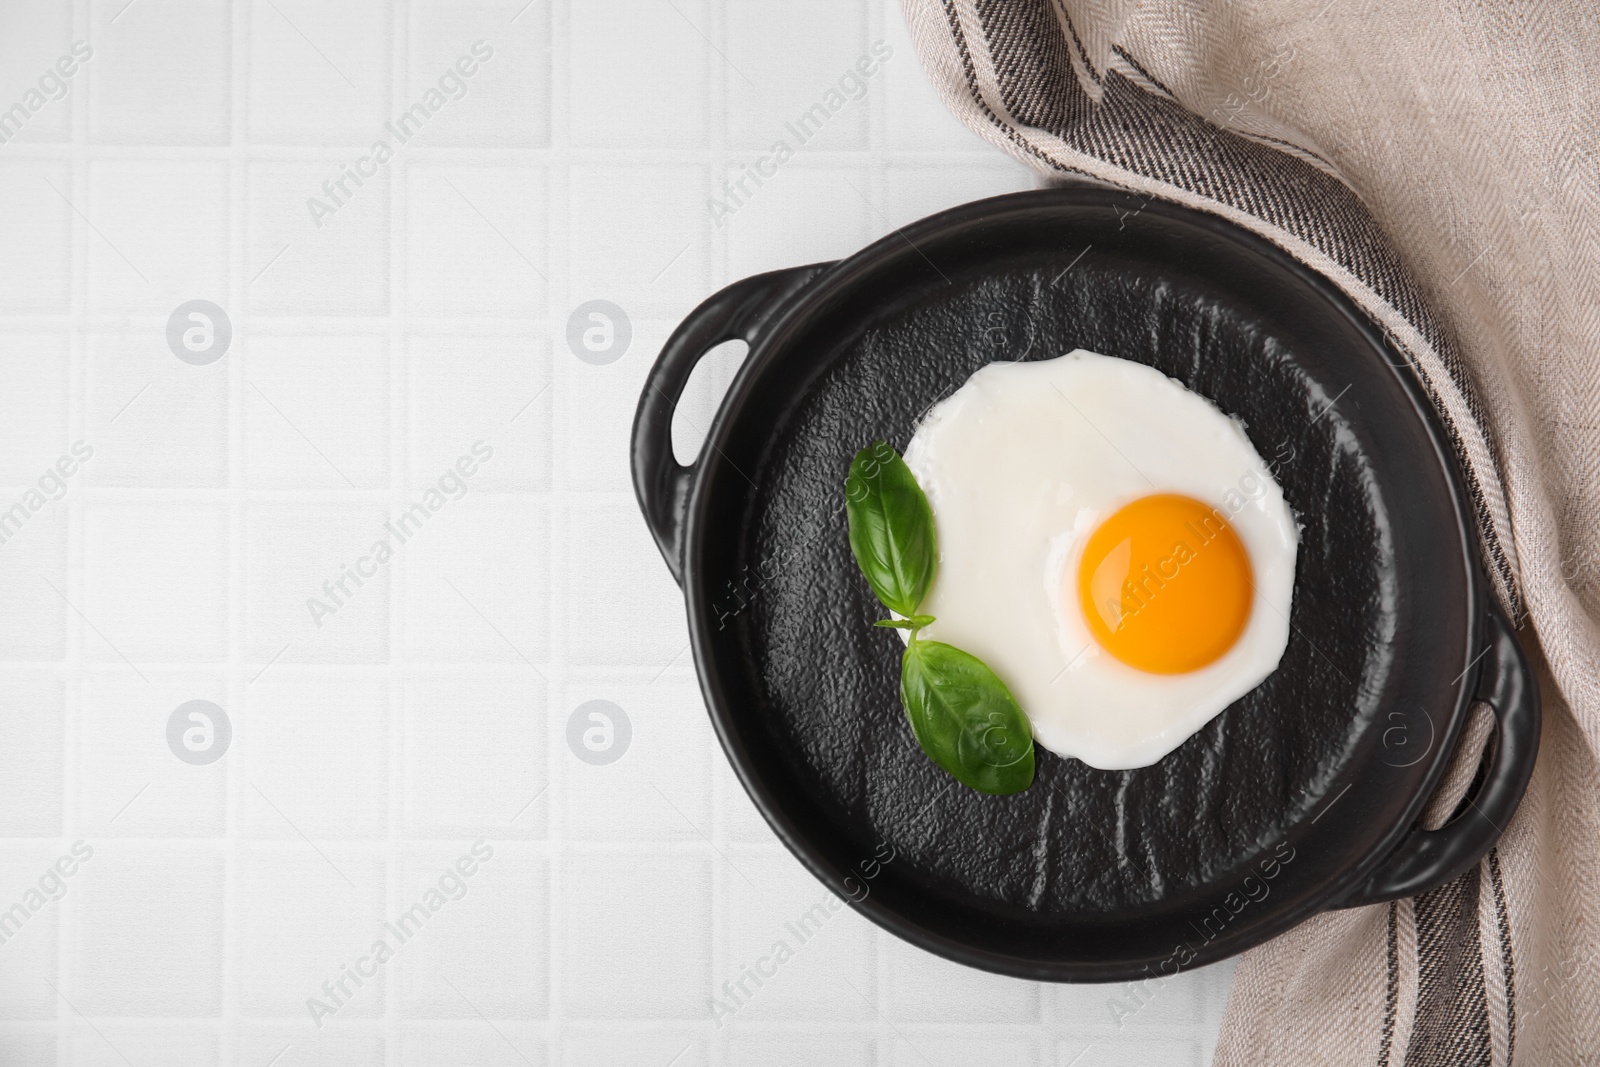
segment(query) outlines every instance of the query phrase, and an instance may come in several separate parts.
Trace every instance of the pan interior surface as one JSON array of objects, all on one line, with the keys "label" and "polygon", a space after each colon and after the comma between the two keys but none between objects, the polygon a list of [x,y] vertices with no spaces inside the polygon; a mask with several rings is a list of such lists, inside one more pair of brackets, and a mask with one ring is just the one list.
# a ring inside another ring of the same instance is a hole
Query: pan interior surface
[{"label": "pan interior surface", "polygon": [[[1119,226],[1113,213],[1085,208],[924,233],[914,249],[862,256],[772,333],[724,412],[722,455],[704,466],[704,527],[689,542],[690,595],[705,631],[700,666],[734,765],[782,836],[820,874],[862,886],[868,914],[928,947],[985,967],[1041,977],[1113,976],[1113,961],[1165,958],[1179,941],[1202,942],[1201,959],[1223,955],[1324,905],[1328,886],[1378,862],[1438,769],[1441,753],[1400,768],[1375,745],[1387,708],[1428,706],[1432,747],[1446,748],[1461,717],[1439,671],[1460,665],[1467,632],[1468,569],[1451,482],[1430,431],[1360,328],[1311,286],[1220,233],[1155,213]],[[918,749],[898,700],[899,638],[871,624],[883,614],[849,555],[842,484],[851,456],[875,437],[903,450],[921,415],[989,361],[1051,358],[1079,347],[1157,367],[1238,420],[1273,473],[1302,528],[1288,647],[1277,670],[1156,765],[1108,772],[1039,749],[1035,784],[1017,796],[987,797],[955,784]],[[1362,792],[1332,819],[1321,817],[1333,793],[1352,784]],[[1204,938],[1219,902],[1245,900],[1225,909],[1228,929]],[[865,880],[862,859],[893,854]]]}]

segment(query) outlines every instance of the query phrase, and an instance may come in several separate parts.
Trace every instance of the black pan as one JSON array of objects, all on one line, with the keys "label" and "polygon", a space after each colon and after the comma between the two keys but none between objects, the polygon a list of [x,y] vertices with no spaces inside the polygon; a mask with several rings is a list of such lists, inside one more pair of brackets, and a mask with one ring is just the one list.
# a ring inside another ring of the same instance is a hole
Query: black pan
[{"label": "black pan", "polygon": [[[1320,911],[1417,893],[1451,879],[1482,858],[1518,804],[1536,757],[1540,718],[1536,686],[1482,573],[1461,476],[1431,406],[1371,323],[1335,287],[1264,240],[1211,215],[1102,189],[1029,192],[976,202],[918,222],[843,261],[750,277],[709,298],[670,337],[648,377],[634,427],[632,465],[641,506],[669,567],[684,589],[697,669],[713,723],[736,773],[777,834],[820,880],[874,921],[915,944],[963,963],[1019,977],[1069,981],[1122,980],[1206,964],[1256,945]],[[1302,525],[1289,643],[1278,670],[1154,767],[1109,773],[1039,750],[1036,783],[1021,795],[989,797],[957,785],[918,749],[897,699],[899,638],[869,624],[883,615],[850,558],[842,504],[851,455],[878,436],[903,449],[920,415],[990,360],[1051,358],[1078,347],[1155,366],[1242,420]],[[716,344],[738,337],[751,346],[694,466],[678,466],[669,445],[672,410],[697,360]],[[1476,699],[1489,701],[1499,728],[1472,804],[1441,830],[1416,825]]]}]

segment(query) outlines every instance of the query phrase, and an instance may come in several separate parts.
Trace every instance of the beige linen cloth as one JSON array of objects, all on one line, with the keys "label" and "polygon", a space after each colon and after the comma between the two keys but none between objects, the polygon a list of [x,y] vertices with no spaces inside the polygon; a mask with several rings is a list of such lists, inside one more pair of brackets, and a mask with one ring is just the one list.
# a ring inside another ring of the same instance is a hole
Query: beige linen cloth
[{"label": "beige linen cloth", "polygon": [[[1392,346],[1412,363],[1450,429],[1474,499],[1487,571],[1542,672],[1546,729],[1527,798],[1491,856],[1452,884],[1410,900],[1323,915],[1240,959],[1216,1058],[1218,1065],[1378,1065],[1382,1067],[1600,1064],[1600,508],[1600,3],[1326,0],[901,0],[924,67],[951,109],[981,135],[1053,180],[1095,180],[1222,214],[1266,236],[1338,283],[1389,333]],[[1434,808],[1434,822],[1446,818],[1468,785],[1489,731],[1481,713]]]}]

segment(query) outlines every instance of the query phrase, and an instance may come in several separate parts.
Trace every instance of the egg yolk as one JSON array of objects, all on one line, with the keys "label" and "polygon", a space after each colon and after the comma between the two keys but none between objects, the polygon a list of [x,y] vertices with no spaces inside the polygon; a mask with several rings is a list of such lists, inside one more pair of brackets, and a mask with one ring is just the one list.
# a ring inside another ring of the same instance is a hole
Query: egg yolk
[{"label": "egg yolk", "polygon": [[1070,603],[1074,593],[1094,639],[1120,662],[1150,673],[1175,674],[1197,670],[1217,660],[1235,644],[1249,620],[1253,599],[1253,576],[1248,554],[1236,533],[1217,509],[1191,497],[1167,493],[1136,499],[1107,518],[1088,538],[1076,576],[1064,575],[1064,598]]}]

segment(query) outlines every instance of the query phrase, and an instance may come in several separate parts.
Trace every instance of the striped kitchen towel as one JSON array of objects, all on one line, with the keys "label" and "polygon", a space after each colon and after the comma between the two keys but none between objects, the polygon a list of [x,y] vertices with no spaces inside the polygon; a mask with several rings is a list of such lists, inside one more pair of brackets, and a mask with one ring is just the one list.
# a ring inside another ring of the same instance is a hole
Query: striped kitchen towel
[{"label": "striped kitchen towel", "polygon": [[[1035,168],[1046,181],[1090,180],[1216,212],[1264,236],[1337,283],[1385,330],[1396,353],[1412,365],[1447,426],[1473,499],[1484,558],[1498,597],[1516,619],[1543,676],[1545,725],[1539,763],[1518,814],[1488,858],[1451,884],[1413,899],[1323,915],[1241,958],[1216,1058],[1217,1065],[1372,1064],[1388,1067],[1594,1064],[1600,1050],[1600,684],[1600,103],[1600,21],[1590,0],[1533,4],[1316,0],[901,0],[924,67],[950,108],[981,136]],[[1441,823],[1465,794],[1491,731],[1480,714],[1431,810]]]}]

